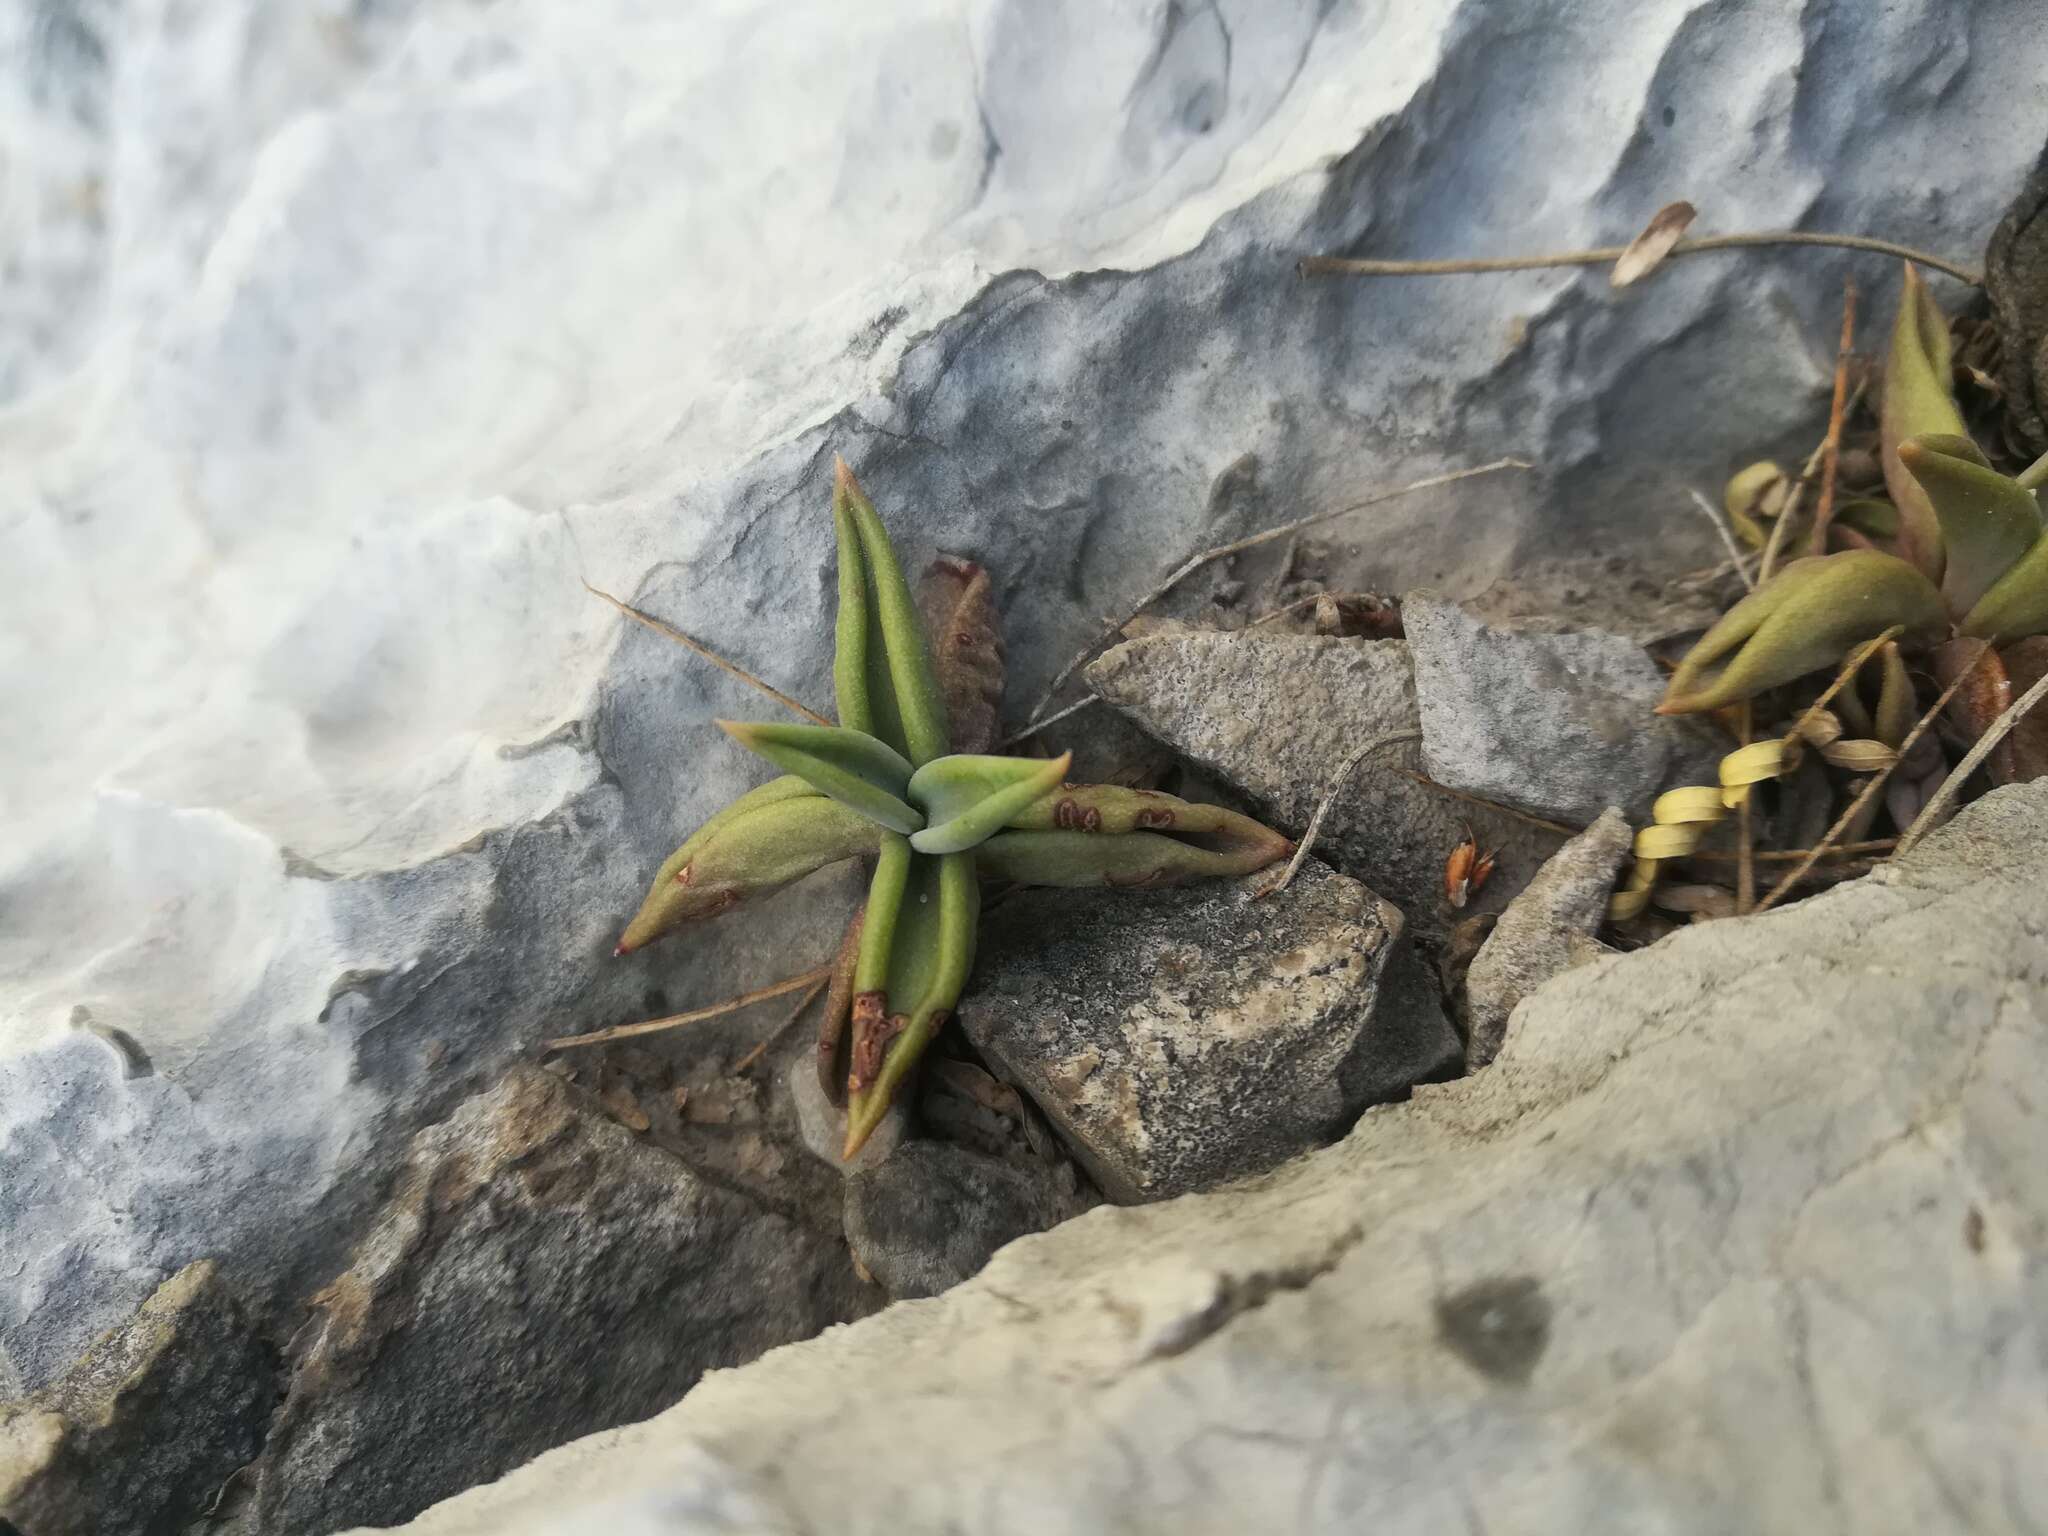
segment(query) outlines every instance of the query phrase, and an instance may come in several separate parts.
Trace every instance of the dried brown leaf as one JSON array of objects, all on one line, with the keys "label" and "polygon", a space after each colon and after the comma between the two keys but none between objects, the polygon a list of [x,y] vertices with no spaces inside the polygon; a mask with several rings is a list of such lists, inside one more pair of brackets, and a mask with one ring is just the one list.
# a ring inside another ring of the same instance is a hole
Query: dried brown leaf
[{"label": "dried brown leaf", "polygon": [[998,750],[998,715],[1004,683],[1004,656],[1000,616],[987,571],[972,561],[940,554],[918,581],[916,597],[932,650],[934,670],[946,705],[952,749],[957,754],[985,754]]},{"label": "dried brown leaf", "polygon": [[[2019,718],[2002,746],[2010,752],[2012,781],[2024,782],[2048,776],[2048,712],[2037,709]],[[2009,645],[1999,654],[2015,696],[2022,696],[2048,674],[2048,636],[2033,636]]]},{"label": "dried brown leaf", "polygon": [[1628,245],[1615,263],[1611,273],[1611,286],[1618,289],[1634,284],[1660,266],[1697,216],[1697,210],[1689,201],[1679,200],[1660,208],[1637,237]]},{"label": "dried brown leaf", "polygon": [[[1945,716],[1967,743],[1976,743],[2012,702],[2015,691],[2000,654],[1983,648],[1969,639],[1956,639],[1937,647],[1933,654],[1936,680],[1945,687],[1968,675],[1949,705]],[[1995,785],[2013,782],[2016,770],[2013,738],[2009,736],[1993,750],[1985,767]]]}]

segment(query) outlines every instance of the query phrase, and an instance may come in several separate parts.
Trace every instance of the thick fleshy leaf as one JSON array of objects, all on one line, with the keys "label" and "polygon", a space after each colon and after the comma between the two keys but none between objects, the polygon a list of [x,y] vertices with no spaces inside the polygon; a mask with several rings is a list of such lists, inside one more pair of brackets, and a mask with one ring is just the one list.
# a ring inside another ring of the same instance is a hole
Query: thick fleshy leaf
[{"label": "thick fleshy leaf", "polygon": [[911,775],[911,765],[886,743],[864,732],[842,728],[801,725],[720,721],[715,723],[745,747],[806,781],[821,793],[852,808],[891,831],[907,833],[922,829],[925,818],[902,797]]},{"label": "thick fleshy leaf", "polygon": [[881,1120],[928,1045],[950,1017],[967,982],[973,962],[980,907],[979,885],[973,855],[963,853],[915,860],[890,961],[887,1016],[864,1034],[856,1017],[847,1111],[848,1133],[843,1156],[854,1156]]},{"label": "thick fleshy leaf", "polygon": [[1282,858],[1293,846],[1273,833],[1275,843],[1266,847],[1209,848],[1151,831],[1107,835],[1078,831],[1003,831],[978,846],[973,853],[983,877],[1027,885],[1057,887],[1150,887],[1250,874]]},{"label": "thick fleshy leaf", "polygon": [[857,955],[854,983],[856,1013],[860,1012],[860,998],[886,992],[892,949],[914,859],[906,837],[884,832],[878,845],[878,855],[868,894],[863,930]]},{"label": "thick fleshy leaf", "polygon": [[1898,446],[1911,437],[1935,434],[1959,437],[1968,435],[1951,391],[1950,343],[1947,321],[1915,268],[1906,262],[1902,294],[1884,374],[1880,418],[1880,456],[1887,489],[1900,517],[1897,552],[1935,582],[1942,580],[1944,566],[1940,526],[1926,493],[1900,460]]},{"label": "thick fleshy leaf", "polygon": [[2016,482],[2023,490],[2038,491],[2048,487],[2048,454],[2044,454],[2014,477]]},{"label": "thick fleshy leaf", "polygon": [[1853,648],[1895,625],[1904,626],[1908,641],[1929,641],[1946,632],[1947,623],[1937,589],[1919,570],[1899,559],[1871,550],[1854,550],[1793,561],[1727,612],[1694,646],[1675,670],[1658,714],[1696,713],[1734,703],[1818,669],[1839,664]]},{"label": "thick fleshy leaf", "polygon": [[1163,833],[1203,849],[1231,856],[1234,872],[1249,872],[1293,853],[1293,841],[1251,818],[1217,805],[1186,801],[1162,792],[1108,785],[1063,785],[1053,794],[1011,817],[1008,830],[1057,831],[1114,835],[1142,831]]},{"label": "thick fleshy leaf", "polygon": [[870,691],[869,645],[873,625],[868,598],[868,580],[861,545],[843,485],[835,485],[833,509],[838,562],[837,575],[838,597],[835,634],[834,680],[839,726],[876,735],[876,717]]},{"label": "thick fleshy leaf", "polygon": [[2048,536],[2038,540],[1984,593],[1958,626],[1960,634],[1974,638],[1989,638],[2002,645],[2037,634],[2048,633]]},{"label": "thick fleshy leaf", "polygon": [[1871,736],[1894,749],[1902,746],[1916,721],[1919,712],[1916,693],[1897,643],[1888,643],[1880,654],[1878,672],[1880,680],[1877,704],[1871,722]]},{"label": "thick fleshy leaf", "polygon": [[[878,514],[842,460],[837,466],[837,484],[861,541],[868,591],[879,627],[881,647],[907,757],[915,767],[947,754],[949,744],[944,709],[916,605]],[[874,658],[870,656],[870,677],[874,676]]]},{"label": "thick fleshy leaf", "polygon": [[2014,566],[2042,534],[2042,517],[2034,495],[1994,469],[1968,437],[1919,436],[1899,444],[1899,459],[1924,491],[1940,524],[1947,559],[1940,589],[1952,615],[1966,615],[1997,579]]},{"label": "thick fleshy leaf", "polygon": [[616,953],[634,952],[681,925],[767,893],[831,863],[873,852],[881,833],[867,818],[795,781],[802,792],[789,793],[790,780],[777,780],[737,802],[705,825],[663,864],[644,902],[620,940]]},{"label": "thick fleshy leaf", "polygon": [[1071,752],[1050,760],[956,754],[937,759],[917,770],[909,782],[907,796],[927,817],[927,827],[911,836],[911,846],[919,853],[938,855],[964,851],[986,839],[1060,785],[1072,761]]},{"label": "thick fleshy leaf", "polygon": [[976,563],[942,554],[932,561],[918,581],[915,597],[930,645],[934,672],[944,701],[951,752],[967,754],[989,753],[996,748],[1000,734],[999,713],[1004,683],[1004,654],[999,613],[988,573]]}]

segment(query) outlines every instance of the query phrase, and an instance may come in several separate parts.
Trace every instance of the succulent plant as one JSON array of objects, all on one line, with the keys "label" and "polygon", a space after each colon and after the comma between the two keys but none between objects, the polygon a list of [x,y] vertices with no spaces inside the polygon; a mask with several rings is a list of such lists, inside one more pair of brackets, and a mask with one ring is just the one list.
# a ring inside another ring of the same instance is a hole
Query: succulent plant
[{"label": "succulent plant", "polygon": [[1148,886],[1251,873],[1292,852],[1290,840],[1240,814],[1151,791],[1063,784],[1072,754],[1048,760],[955,750],[991,744],[1002,662],[995,642],[985,574],[955,561],[937,569],[950,583],[948,628],[936,653],[877,512],[842,461],[837,468],[833,512],[839,550],[835,662],[836,726],[718,722],[736,741],[786,771],[718,812],[666,860],[616,951],[629,954],[683,924],[765,894],[817,869],[854,857],[874,861],[867,900],[846,931],[821,1033],[821,1069],[829,1093],[847,1103],[847,1158],[859,1150],[957,1004],[972,970],[983,878],[1047,886]]},{"label": "succulent plant", "polygon": [[[1658,712],[1671,714],[1718,710],[1815,671],[1836,666],[1856,647],[1897,626],[1907,647],[1987,640],[1997,649],[2048,631],[2048,543],[2035,490],[2048,476],[2048,459],[2016,477],[2000,474],[1967,435],[1951,392],[1947,323],[1910,264],[1888,356],[1880,417],[1881,460],[1891,503],[1857,502],[1831,531],[1844,548],[1790,561],[1724,615],[1687,654],[1674,673]],[[1730,513],[1775,515],[1768,464],[1746,469],[1728,488]],[[1996,649],[1981,663],[1988,669],[2004,665]]]}]

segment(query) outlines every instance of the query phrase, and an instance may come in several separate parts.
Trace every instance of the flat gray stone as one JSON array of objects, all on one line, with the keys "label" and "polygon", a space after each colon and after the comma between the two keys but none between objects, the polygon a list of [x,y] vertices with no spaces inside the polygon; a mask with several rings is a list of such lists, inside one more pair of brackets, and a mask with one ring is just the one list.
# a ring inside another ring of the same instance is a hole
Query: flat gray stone
[{"label": "flat gray stone", "polygon": [[230,1478],[256,1454],[278,1391],[277,1355],[255,1332],[210,1261],[198,1261],[164,1282],[129,1322],[100,1336],[66,1374],[26,1401],[0,1402],[0,1526],[30,1536],[100,1536],[116,1532],[145,1536],[173,1536],[207,1509]]},{"label": "flat gray stone", "polygon": [[1489,1064],[1501,1049],[1514,1008],[1549,978],[1602,952],[1596,937],[1634,836],[1620,810],[1610,807],[1585,831],[1565,844],[1503,912],[1467,971],[1464,985],[1468,1068]]},{"label": "flat gray stone", "polygon": [[1699,720],[1658,716],[1653,712],[1664,691],[1664,676],[1637,642],[1597,630],[1560,631],[1494,627],[1431,593],[1413,592],[1402,603],[1419,705],[1425,767],[1437,782],[1549,819],[1584,827],[1613,804],[1640,822],[1662,790],[1684,783],[1711,783],[1718,758],[1736,744]]},{"label": "flat gray stone", "polygon": [[674,1401],[707,1370],[731,1366],[870,1311],[879,1299],[856,1279],[844,1246],[700,1178],[672,1155],[645,1144],[553,1074],[525,1064],[416,1139],[396,1194],[345,1270],[322,1287],[291,1364],[290,1384],[234,1528],[252,1533],[327,1531],[349,1523],[401,1521],[432,1501],[574,1436],[645,1417]]},{"label": "flat gray stone", "polygon": [[1403,931],[1400,913],[1356,882],[1310,863],[1286,892],[1255,901],[1274,873],[1163,891],[1037,891],[1011,897],[991,921],[959,1020],[967,1036],[1010,1082],[1031,1096],[1107,1196],[1125,1202],[1160,1199],[1265,1170],[1342,1132],[1360,1110],[1456,1065],[1458,1041],[1440,1012],[1400,1015],[1380,1005],[1387,967]]},{"label": "flat gray stone", "polygon": [[[1345,760],[1365,742],[1420,727],[1407,645],[1402,642],[1279,634],[1182,630],[1155,634],[1114,647],[1087,668],[1088,685],[1131,720],[1243,794],[1268,823],[1298,838]],[[1392,746],[1359,765],[1323,823],[1316,853],[1397,903],[1423,941],[1435,945],[1456,919],[1501,909],[1564,838],[1490,807],[1461,800],[1401,772],[1419,760],[1414,746]],[[1468,829],[1498,857],[1492,879],[1461,912],[1446,905],[1444,865]]]}]

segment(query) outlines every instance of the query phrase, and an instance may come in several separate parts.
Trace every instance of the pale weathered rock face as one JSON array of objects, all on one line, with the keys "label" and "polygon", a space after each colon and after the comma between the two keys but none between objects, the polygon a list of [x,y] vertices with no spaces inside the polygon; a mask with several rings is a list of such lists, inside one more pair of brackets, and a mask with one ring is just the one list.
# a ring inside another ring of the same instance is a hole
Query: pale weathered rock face
[{"label": "pale weathered rock face", "polygon": [[1612,807],[1553,856],[1502,913],[1466,973],[1463,990],[1467,1064],[1471,1069],[1486,1065],[1499,1053],[1514,1008],[1551,977],[1602,952],[1596,938],[1633,838],[1628,820]]},{"label": "pale weathered rock face", "polygon": [[1276,872],[1168,891],[1034,892],[1010,899],[990,925],[959,1025],[1008,1080],[1034,1099],[1105,1194],[1122,1202],[1160,1199],[1268,1168],[1339,1133],[1363,1107],[1456,1069],[1460,1047],[1440,1008],[1404,1011],[1385,1005],[1386,974],[1404,949],[1400,913],[1357,882],[1310,864],[1283,893],[1260,897]]},{"label": "pale weathered rock face", "polygon": [[200,1260],[166,1281],[129,1322],[101,1336],[61,1378],[26,1402],[0,1402],[0,1527],[27,1536],[171,1536],[211,1503],[259,1448],[281,1382],[276,1354],[256,1332],[210,1262]]},{"label": "pale weathered rock face", "polygon": [[1326,1531],[1856,1532],[2021,1531],[2048,1523],[2048,1293],[2048,991],[2040,935],[2048,909],[2048,784],[1998,790],[1889,871],[1759,918],[1714,922],[1568,972],[1528,1000],[1492,1069],[1366,1116],[1347,1141],[1250,1186],[1148,1207],[1103,1210],[1002,1251],[982,1275],[933,1302],[896,1310],[710,1380],[661,1419],[562,1449],[413,1523],[414,1536],[512,1536],[561,1530],[862,1532],[955,1526],[987,1533]]},{"label": "pale weathered rock face", "polygon": [[1713,782],[1718,756],[1736,745],[1705,721],[1654,715],[1664,689],[1663,675],[1640,645],[1625,637],[1596,630],[1507,629],[1485,623],[1432,593],[1407,594],[1402,609],[1419,708],[1424,766],[1436,782],[1572,826],[1587,826],[1610,805],[1643,820],[1659,792],[1683,783]]},{"label": "pale weathered rock face", "polygon": [[[1273,634],[1258,630],[1228,633],[1183,630],[1156,634],[1115,647],[1088,667],[1087,680],[1100,696],[1133,721],[1245,795],[1272,825],[1299,837],[1339,769],[1358,747],[1420,728],[1411,664],[1404,642]],[[1390,745],[1361,763],[1323,821],[1316,852],[1397,903],[1418,935],[1436,942],[1456,918],[1501,909],[1564,838],[1486,806],[1459,800],[1402,772],[1416,760],[1414,746]],[[1498,858],[1492,880],[1462,912],[1445,904],[1444,863],[1469,829]]]},{"label": "pale weathered rock face", "polygon": [[702,1374],[871,1311],[882,1298],[857,1279],[838,1234],[810,1231],[698,1176],[670,1154],[643,1144],[552,1073],[524,1065],[418,1138],[392,1203],[346,1269],[323,1287],[290,1366],[289,1389],[236,1516],[241,1531],[318,1533],[353,1523],[400,1521],[430,1502],[577,1434],[643,1417],[672,1402]]}]

